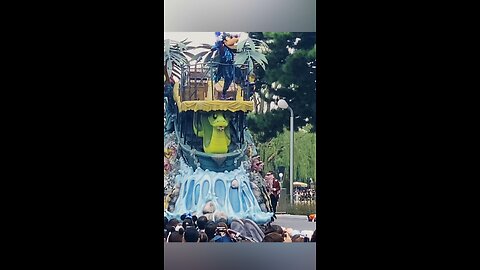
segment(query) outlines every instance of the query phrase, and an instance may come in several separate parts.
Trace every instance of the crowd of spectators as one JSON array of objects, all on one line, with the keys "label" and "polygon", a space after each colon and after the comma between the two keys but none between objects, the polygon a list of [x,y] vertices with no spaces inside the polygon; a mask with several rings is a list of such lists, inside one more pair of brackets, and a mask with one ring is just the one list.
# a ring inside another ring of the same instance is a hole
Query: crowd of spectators
[{"label": "crowd of spectators", "polygon": [[269,224],[259,227],[263,234],[263,239],[256,241],[242,235],[238,232],[231,229],[229,224],[226,219],[221,219],[215,222],[207,219],[205,216],[196,217],[183,215],[180,221],[176,219],[169,220],[164,216],[164,242],[285,242],[289,243],[294,242],[316,242],[316,229],[310,237],[290,228],[285,228],[278,225]]},{"label": "crowd of spectators", "polygon": [[305,203],[308,202],[313,202],[316,200],[315,191],[314,189],[298,189],[294,190],[294,201],[297,202]]}]

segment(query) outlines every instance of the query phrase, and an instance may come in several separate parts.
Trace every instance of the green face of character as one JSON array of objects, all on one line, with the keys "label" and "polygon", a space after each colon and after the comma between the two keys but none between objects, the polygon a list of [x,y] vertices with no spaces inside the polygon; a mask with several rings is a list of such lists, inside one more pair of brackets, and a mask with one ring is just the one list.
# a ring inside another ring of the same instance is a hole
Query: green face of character
[{"label": "green face of character", "polygon": [[218,129],[216,130],[222,131],[228,126],[228,122],[224,115],[220,113],[212,113],[208,118],[208,120],[212,127]]}]

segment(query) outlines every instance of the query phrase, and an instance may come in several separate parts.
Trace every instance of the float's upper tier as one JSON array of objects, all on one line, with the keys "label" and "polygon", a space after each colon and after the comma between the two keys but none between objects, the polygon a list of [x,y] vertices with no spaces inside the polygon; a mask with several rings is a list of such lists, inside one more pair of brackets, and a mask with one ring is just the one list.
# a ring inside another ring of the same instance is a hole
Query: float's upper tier
[{"label": "float's upper tier", "polygon": [[178,107],[178,111],[182,112],[190,110],[195,111],[216,111],[218,110],[235,112],[238,111],[243,111],[245,112],[252,111],[254,106],[252,101],[245,100],[244,96],[245,94],[241,87],[233,82],[227,92],[227,100],[220,100],[220,96],[222,92],[224,81],[219,81],[218,83],[214,84],[212,80],[206,80],[201,82],[190,83],[181,89],[179,82],[175,83],[173,93],[174,99]]}]

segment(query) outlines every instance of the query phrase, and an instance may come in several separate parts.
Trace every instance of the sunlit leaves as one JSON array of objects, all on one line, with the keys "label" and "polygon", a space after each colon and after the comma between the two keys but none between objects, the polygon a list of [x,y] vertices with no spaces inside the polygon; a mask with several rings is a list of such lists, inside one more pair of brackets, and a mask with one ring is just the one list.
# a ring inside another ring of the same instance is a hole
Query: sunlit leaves
[{"label": "sunlit leaves", "polygon": [[194,57],[194,55],[187,51],[196,48],[191,46],[186,46],[192,42],[188,41],[187,43],[186,39],[180,42],[172,40],[166,39],[164,42],[164,65],[166,69],[169,79],[173,74],[173,77],[180,78],[180,67],[187,65],[191,62],[188,58]]},{"label": "sunlit leaves", "polygon": [[[316,161],[316,134],[309,132],[312,128],[311,125],[306,125],[304,129],[294,133],[294,181],[301,181],[311,178],[316,179]],[[289,172],[290,158],[289,154],[290,142],[290,134],[289,130],[285,129],[282,132],[272,139],[263,143],[257,143],[257,149],[260,156],[265,163],[264,171],[275,170],[280,166],[286,167],[284,179],[289,179]],[[269,160],[268,162],[269,157],[274,157]]]},{"label": "sunlit leaves", "polygon": [[264,42],[260,40],[256,39],[249,38],[242,41],[238,42],[237,46],[237,50],[235,64],[240,65],[248,64],[248,73],[252,73],[254,69],[254,63],[257,63],[265,70],[268,61],[264,54],[264,53],[268,52],[268,45]]}]

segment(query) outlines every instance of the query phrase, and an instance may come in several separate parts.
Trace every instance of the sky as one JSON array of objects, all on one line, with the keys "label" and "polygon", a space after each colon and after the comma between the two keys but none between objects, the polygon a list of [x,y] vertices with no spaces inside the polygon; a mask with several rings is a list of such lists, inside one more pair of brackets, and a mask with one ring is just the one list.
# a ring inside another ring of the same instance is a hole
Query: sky
[{"label": "sky", "polygon": [[215,37],[216,39],[214,32],[164,32],[164,39],[169,39],[177,41],[181,41],[187,38],[188,38],[189,41],[192,41],[191,45],[200,45],[201,43],[212,44],[212,46],[215,41]]},{"label": "sky", "polygon": [[[207,44],[211,44],[213,46],[216,40],[215,32],[164,32],[164,39],[169,39],[177,41],[181,41],[187,38],[189,41],[193,41],[188,45],[193,46],[197,46],[203,43]],[[229,33],[236,34],[240,34],[240,41],[245,39],[248,37],[248,33],[244,32],[226,32]],[[193,53],[196,53],[196,50],[192,50]]]}]

